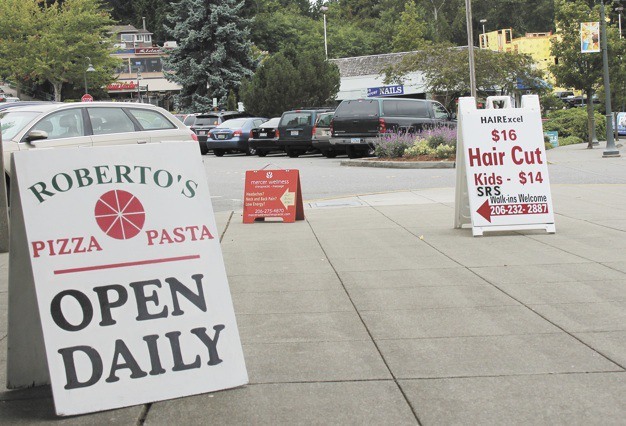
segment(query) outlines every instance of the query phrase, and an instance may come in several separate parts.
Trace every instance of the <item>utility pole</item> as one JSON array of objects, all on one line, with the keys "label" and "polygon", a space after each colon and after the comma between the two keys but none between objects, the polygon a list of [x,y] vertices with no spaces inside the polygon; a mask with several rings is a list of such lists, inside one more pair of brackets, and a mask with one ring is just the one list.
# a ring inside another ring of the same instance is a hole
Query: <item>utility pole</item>
[{"label": "utility pole", "polygon": [[[603,66],[605,97],[606,121],[606,148],[603,154],[603,158],[612,157],[619,157],[621,153],[617,149],[614,142],[613,125],[613,116],[611,108],[611,102],[608,60],[607,37],[606,31],[605,8],[604,0],[601,0],[600,16],[601,46],[603,61]],[[592,102],[592,100],[588,98],[588,102]]]},{"label": "utility pole", "polygon": [[466,19],[467,31],[468,47],[469,59],[470,87],[471,97],[476,98],[476,85],[475,66],[473,46],[473,34],[472,21],[471,0],[465,0],[466,10]]}]

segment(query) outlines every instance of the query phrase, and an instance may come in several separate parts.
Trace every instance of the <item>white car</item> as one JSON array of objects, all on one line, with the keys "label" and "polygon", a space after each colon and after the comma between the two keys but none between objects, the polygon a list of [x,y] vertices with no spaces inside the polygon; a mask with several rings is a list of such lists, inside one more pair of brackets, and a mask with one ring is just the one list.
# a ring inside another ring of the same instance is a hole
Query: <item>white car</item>
[{"label": "white car", "polygon": [[29,149],[152,143],[164,141],[181,141],[192,140],[197,142],[197,136],[187,127],[164,109],[150,104],[110,102],[88,102],[83,103],[61,103],[45,104],[12,108],[0,112],[0,122],[6,175],[11,175],[10,167],[11,153]]}]

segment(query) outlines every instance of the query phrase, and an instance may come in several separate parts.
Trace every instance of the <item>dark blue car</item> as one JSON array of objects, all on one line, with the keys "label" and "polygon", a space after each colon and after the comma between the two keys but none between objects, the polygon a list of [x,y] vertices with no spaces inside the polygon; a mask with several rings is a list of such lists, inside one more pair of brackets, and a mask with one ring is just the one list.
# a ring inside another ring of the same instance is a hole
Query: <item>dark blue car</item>
[{"label": "dark blue car", "polygon": [[255,155],[257,151],[248,144],[252,129],[258,127],[268,119],[254,116],[249,118],[238,118],[227,120],[210,130],[207,136],[206,146],[209,150],[213,150],[214,156],[222,156],[226,153],[233,153],[242,152],[248,155]]}]

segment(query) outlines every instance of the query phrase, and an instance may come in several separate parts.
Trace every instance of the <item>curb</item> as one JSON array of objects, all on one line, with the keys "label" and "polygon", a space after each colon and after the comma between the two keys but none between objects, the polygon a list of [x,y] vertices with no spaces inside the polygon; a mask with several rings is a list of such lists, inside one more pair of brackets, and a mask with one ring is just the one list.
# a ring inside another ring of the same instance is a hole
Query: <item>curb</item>
[{"label": "curb", "polygon": [[341,160],[340,164],[341,166],[362,167],[394,168],[401,169],[442,169],[455,168],[455,162],[451,161],[400,161],[364,160]]}]

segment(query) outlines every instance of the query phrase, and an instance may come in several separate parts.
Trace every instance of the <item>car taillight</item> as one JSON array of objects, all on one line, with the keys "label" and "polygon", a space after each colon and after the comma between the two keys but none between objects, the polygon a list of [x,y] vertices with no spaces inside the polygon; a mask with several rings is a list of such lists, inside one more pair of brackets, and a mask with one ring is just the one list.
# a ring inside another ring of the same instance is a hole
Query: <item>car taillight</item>
[{"label": "car taillight", "polygon": [[331,119],[330,124],[330,133],[332,136],[333,132],[334,124],[334,119]]},{"label": "car taillight", "polygon": [[240,136],[242,135],[242,131],[240,130],[236,130],[235,132],[234,130],[233,136]]},{"label": "car taillight", "polygon": [[277,138],[278,140],[279,136],[279,131],[277,128],[275,131],[275,138]]},{"label": "car taillight", "polygon": [[192,132],[191,133],[191,137],[194,141],[198,142],[198,137],[196,133]]},{"label": "car taillight", "polygon": [[379,118],[379,133],[385,133],[386,131],[386,124],[384,119],[383,118]]}]

